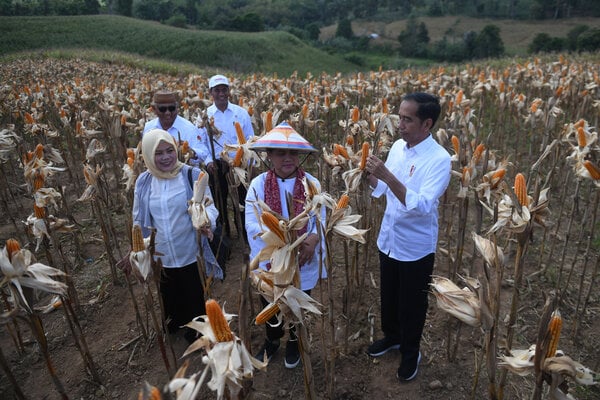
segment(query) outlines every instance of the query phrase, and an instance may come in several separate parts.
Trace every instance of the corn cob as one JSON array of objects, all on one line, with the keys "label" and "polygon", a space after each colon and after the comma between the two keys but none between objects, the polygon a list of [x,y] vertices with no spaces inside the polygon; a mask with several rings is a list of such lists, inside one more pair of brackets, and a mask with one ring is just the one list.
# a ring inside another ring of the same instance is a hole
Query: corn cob
[{"label": "corn cob", "polygon": [[388,114],[389,113],[389,109],[387,100],[388,99],[384,98],[382,100],[382,111],[384,114]]},{"label": "corn cob", "polygon": [[125,115],[121,115],[120,122],[122,127],[126,125],[127,121],[127,119]]},{"label": "corn cob", "polygon": [[581,126],[577,128],[577,135],[578,145],[580,149],[582,149],[587,145],[587,141],[584,128]]},{"label": "corn cob", "polygon": [[554,357],[558,348],[558,344],[560,336],[562,325],[562,318],[559,311],[556,310],[552,313],[550,321],[548,325],[548,332],[550,336],[550,341],[547,348],[546,357]]},{"label": "corn cob", "polygon": [[339,144],[334,144],[334,148],[333,151],[334,155],[340,155],[346,159],[349,159],[349,155],[345,147]]},{"label": "corn cob", "polygon": [[33,209],[34,207],[34,214],[36,218],[41,219],[45,218],[46,214],[45,210],[43,207],[39,207],[34,204]]},{"label": "corn cob", "polygon": [[36,158],[41,159],[43,158],[43,154],[44,148],[42,144],[37,144],[37,145],[34,151]]},{"label": "corn cob", "polygon": [[33,117],[30,113],[26,112],[24,116],[25,116],[25,119],[26,123],[30,124],[34,124],[35,122],[34,118]]},{"label": "corn cob", "polygon": [[593,180],[599,180],[600,178],[600,169],[592,162],[590,160],[586,160],[585,162],[584,160],[584,166],[588,171]]},{"label": "corn cob", "polygon": [[348,135],[346,138],[346,145],[351,146],[353,146],[354,142],[354,137],[352,135]]},{"label": "corn cob", "polygon": [[304,104],[302,108],[302,111],[301,111],[303,118],[307,118],[309,109],[308,110],[308,105],[306,104]]},{"label": "corn cob", "polygon": [[271,213],[265,210],[261,215],[261,220],[267,227],[270,230],[274,233],[283,241],[285,241],[284,233],[283,232],[279,225],[279,221],[277,217],[276,217]]},{"label": "corn cob", "polygon": [[530,109],[531,111],[531,113],[536,113],[542,101],[538,99],[536,99],[532,104]]},{"label": "corn cob", "polygon": [[145,250],[145,247],[143,239],[142,231],[140,226],[136,224],[137,225],[133,225],[132,230],[132,250],[133,252],[137,252]]},{"label": "corn cob", "polygon": [[452,135],[451,140],[455,154],[458,155],[460,150],[460,142],[458,137],[454,135]]},{"label": "corn cob", "polygon": [[455,105],[460,105],[462,103],[464,92],[463,94],[463,90],[459,90],[459,92],[457,94],[455,103],[457,104]]},{"label": "corn cob", "polygon": [[44,183],[44,177],[42,173],[36,172],[35,175],[33,189],[34,187],[34,191],[36,191],[43,187]]},{"label": "corn cob", "polygon": [[529,205],[529,199],[527,194],[527,190],[525,178],[523,174],[519,173],[515,177],[514,190],[517,198],[521,206],[528,207]]},{"label": "corn cob", "polygon": [[236,121],[234,124],[237,136],[238,143],[241,145],[245,144],[246,142],[246,140],[240,123]]},{"label": "corn cob", "polygon": [[479,144],[476,148],[473,154],[473,159],[476,165],[480,160],[484,150],[485,150],[485,145],[483,144]]},{"label": "corn cob", "polygon": [[349,203],[349,197],[348,195],[344,193],[339,199],[336,205],[336,209],[343,209],[347,207]]},{"label": "corn cob", "polygon": [[324,101],[325,107],[329,108],[330,106],[331,101],[330,100],[330,96],[326,95]]},{"label": "corn cob", "polygon": [[233,162],[233,166],[236,167],[240,167],[242,159],[243,153],[243,148],[239,147],[236,152]]},{"label": "corn cob", "polygon": [[553,97],[558,98],[561,96],[564,89],[563,86],[559,86],[556,90],[555,92],[555,96]]},{"label": "corn cob", "polygon": [[12,254],[19,251],[21,249],[20,244],[16,239],[10,238],[6,240],[6,253],[7,251],[9,261],[12,261]]},{"label": "corn cob", "polygon": [[270,111],[268,111],[266,115],[265,130],[267,132],[271,131],[273,128],[272,123],[273,113]]},{"label": "corn cob", "polygon": [[271,303],[265,307],[256,317],[255,319],[255,323],[256,325],[260,325],[265,323],[278,313],[280,309],[277,303]]},{"label": "corn cob", "polygon": [[221,308],[217,302],[212,299],[207,300],[205,305],[206,309],[206,313],[211,327],[216,338],[217,342],[228,342],[234,340],[234,336],[225,317]]},{"label": "corn cob", "polygon": [[354,107],[352,111],[351,118],[351,119],[353,123],[357,123],[359,119],[360,115],[360,111],[359,111],[358,107]]},{"label": "corn cob", "polygon": [[362,147],[361,162],[360,160],[359,168],[360,170],[364,170],[369,153],[369,143],[367,142],[363,142]]},{"label": "corn cob", "polygon": [[190,146],[189,148],[189,143],[187,141],[183,141],[181,151],[182,154],[186,154],[189,152]]}]

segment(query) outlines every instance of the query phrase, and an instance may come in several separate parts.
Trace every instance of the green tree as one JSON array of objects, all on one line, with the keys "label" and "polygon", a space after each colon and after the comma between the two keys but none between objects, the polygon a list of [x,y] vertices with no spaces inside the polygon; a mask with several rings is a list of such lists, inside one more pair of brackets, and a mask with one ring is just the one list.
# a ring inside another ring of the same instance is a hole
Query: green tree
[{"label": "green tree", "polygon": [[600,28],[593,28],[586,31],[579,36],[577,40],[577,50],[582,51],[591,51],[589,52],[600,50]]},{"label": "green tree", "polygon": [[482,31],[477,36],[475,42],[475,57],[480,58],[489,58],[498,57],[504,54],[504,46],[500,34],[500,28],[495,25],[491,24],[484,27]]},{"label": "green tree", "polygon": [[351,22],[350,20],[346,18],[342,18],[338,23],[337,29],[336,30],[335,37],[341,37],[349,40],[354,38],[354,34],[352,30]]},{"label": "green tree", "polygon": [[429,35],[426,26],[423,22],[419,23],[413,15],[407,20],[406,27],[397,38],[400,43],[400,55],[407,57],[427,57],[427,46],[429,42]]},{"label": "green tree", "polygon": [[571,29],[567,34],[567,41],[566,39],[567,49],[570,51],[576,51],[577,49],[577,43],[579,36],[585,32],[590,29],[589,26],[585,25],[577,25],[577,26]]}]

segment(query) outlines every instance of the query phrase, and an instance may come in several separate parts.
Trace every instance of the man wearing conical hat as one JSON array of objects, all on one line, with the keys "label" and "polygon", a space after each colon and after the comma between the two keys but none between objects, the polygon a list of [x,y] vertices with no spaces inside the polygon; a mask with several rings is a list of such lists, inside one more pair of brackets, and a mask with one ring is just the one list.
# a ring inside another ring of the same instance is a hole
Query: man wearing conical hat
[{"label": "man wearing conical hat", "polygon": [[190,148],[193,150],[194,154],[191,159],[191,164],[198,165],[208,154],[208,150],[201,140],[201,132],[195,125],[188,120],[178,115],[179,103],[176,93],[166,90],[159,90],[154,93],[151,106],[157,117],[147,122],[144,127],[143,134],[153,129],[161,129],[168,132],[172,136],[180,143],[187,141]]},{"label": "man wearing conical hat", "polygon": [[[269,170],[259,175],[251,181],[246,195],[245,219],[248,242],[251,250],[250,259],[254,258],[265,245],[259,234],[262,230],[260,222],[261,208],[254,206],[258,200],[265,202],[271,210],[288,219],[301,213],[304,209],[306,197],[302,179],[307,178],[320,190],[320,183],[316,178],[301,168],[301,158],[317,150],[288,124],[284,122],[259,139],[249,147],[255,151],[266,152],[265,163],[269,166]],[[312,214],[304,228],[297,232],[299,236],[306,232],[308,235],[299,247],[298,260],[300,276],[300,289],[309,294],[316,285],[320,276],[326,277],[325,271],[320,271],[319,254],[325,255],[325,248],[323,240],[320,241],[317,231],[317,216]],[[285,334],[283,326],[275,324],[277,318],[266,324],[266,339],[261,350],[255,356],[262,360],[266,353],[267,359],[271,359],[279,348],[280,340]],[[294,368],[301,362],[297,338],[293,329],[290,329],[284,360],[285,368]],[[293,198],[293,209],[289,210],[286,199],[290,194]],[[268,270],[270,266],[266,260],[259,264],[260,268]],[[325,221],[325,209],[320,218]],[[267,302],[261,297],[264,307]]]}]

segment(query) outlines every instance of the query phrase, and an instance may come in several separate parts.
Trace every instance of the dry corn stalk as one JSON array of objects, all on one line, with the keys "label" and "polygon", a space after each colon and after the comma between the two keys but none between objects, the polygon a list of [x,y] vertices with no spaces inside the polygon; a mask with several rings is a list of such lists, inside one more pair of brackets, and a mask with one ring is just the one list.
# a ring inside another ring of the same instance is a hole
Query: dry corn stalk
[{"label": "dry corn stalk", "polygon": [[228,342],[234,340],[234,336],[232,332],[220,306],[215,300],[211,299],[206,301],[206,314],[209,320],[210,325],[213,331],[218,342]]}]

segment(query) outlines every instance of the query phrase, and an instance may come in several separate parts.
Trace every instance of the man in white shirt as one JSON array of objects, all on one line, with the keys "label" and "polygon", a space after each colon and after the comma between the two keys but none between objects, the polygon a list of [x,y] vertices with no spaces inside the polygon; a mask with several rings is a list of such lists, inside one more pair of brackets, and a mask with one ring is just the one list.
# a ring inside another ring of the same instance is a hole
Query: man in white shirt
[{"label": "man in white shirt", "polygon": [[373,197],[386,196],[386,206],[377,241],[380,263],[381,325],[384,337],[370,345],[367,352],[375,358],[393,349],[400,349],[401,362],[396,375],[401,383],[415,379],[421,357],[420,343],[427,312],[429,284],[433,270],[438,234],[438,204],[450,181],[451,162],[449,153],[432,138],[431,131],[441,112],[438,98],[426,93],[413,93],[404,96],[399,109],[400,120],[398,130],[401,138],[392,145],[385,163],[374,155],[369,156],[366,167]]},{"label": "man in white shirt", "polygon": [[191,159],[190,157],[191,164],[196,165],[200,164],[209,152],[201,140],[201,130],[188,120],[178,115],[179,104],[177,96],[174,92],[163,90],[159,90],[154,93],[151,106],[157,117],[147,122],[144,127],[143,134],[153,129],[161,129],[166,131],[180,143],[187,141],[190,148],[193,152]]},{"label": "man in white shirt", "polygon": [[[239,122],[246,140],[255,135],[249,114],[245,109],[229,101],[229,93],[230,83],[227,77],[220,75],[214,75],[209,80],[209,91],[214,103],[207,110],[207,117],[214,122],[214,129],[208,129],[202,132],[203,142],[207,143],[208,155],[204,161],[210,176],[210,184],[220,215],[220,221],[223,225],[228,235],[230,235],[230,228],[227,210],[227,199],[229,195],[227,176],[229,169],[229,164],[220,158],[226,144],[238,144],[235,122]],[[246,190],[243,185],[238,185],[239,204],[243,205],[246,194]],[[241,224],[242,232],[244,228],[244,213],[242,210],[240,214],[242,219]],[[236,152],[231,152],[230,159],[234,158]],[[244,231],[242,237],[246,238]]]}]

